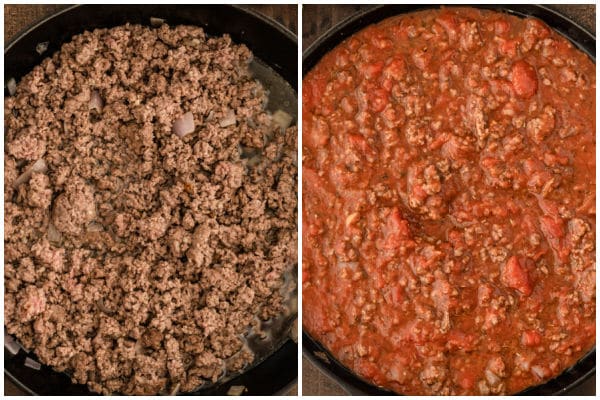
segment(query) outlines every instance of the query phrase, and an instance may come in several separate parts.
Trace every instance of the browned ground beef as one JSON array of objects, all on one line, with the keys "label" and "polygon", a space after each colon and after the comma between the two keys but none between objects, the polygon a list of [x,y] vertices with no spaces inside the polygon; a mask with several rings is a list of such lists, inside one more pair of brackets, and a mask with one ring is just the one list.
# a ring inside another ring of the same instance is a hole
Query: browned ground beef
[{"label": "browned ground beef", "polygon": [[[7,330],[48,365],[99,393],[152,394],[177,388],[185,392],[244,368],[254,357],[242,340],[249,328],[282,312],[283,300],[280,290],[284,276],[297,261],[297,192],[296,127],[284,130],[276,125],[265,108],[268,93],[251,76],[247,67],[253,56],[245,46],[233,44],[229,37],[207,38],[201,28],[185,26],[156,28],[129,25],[79,34],[20,81],[15,96],[5,99],[5,322]],[[195,131],[182,137],[173,133],[175,121],[191,111],[195,124]]]}]

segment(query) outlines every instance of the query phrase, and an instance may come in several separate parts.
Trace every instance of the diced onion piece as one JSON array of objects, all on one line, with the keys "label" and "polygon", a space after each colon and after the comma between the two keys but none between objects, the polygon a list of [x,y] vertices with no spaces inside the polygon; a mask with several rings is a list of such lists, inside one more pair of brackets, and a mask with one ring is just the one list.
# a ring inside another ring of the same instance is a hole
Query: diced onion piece
[{"label": "diced onion piece", "polygon": [[232,125],[236,124],[236,118],[235,114],[233,110],[229,109],[225,114],[221,120],[220,119],[219,125],[224,128]]},{"label": "diced onion piece", "polygon": [[191,112],[187,112],[181,117],[175,120],[173,124],[173,132],[180,137],[183,137],[188,134],[194,132],[195,126],[193,115]]},{"label": "diced onion piece", "polygon": [[359,263],[357,262],[338,262],[338,265],[337,265],[339,269],[347,268],[351,270],[355,271],[358,269],[359,265]]},{"label": "diced onion piece", "polygon": [[230,387],[227,393],[228,396],[240,396],[245,391],[246,387],[242,385],[235,385]]},{"label": "diced onion piece", "polygon": [[42,365],[38,362],[28,357],[25,360],[25,366],[32,369],[36,370],[40,370],[41,366]]},{"label": "diced onion piece", "polygon": [[5,347],[12,355],[16,355],[19,351],[21,347],[20,346],[9,334],[5,332],[4,343]]},{"label": "diced onion piece", "polygon": [[516,353],[515,360],[515,366],[523,371],[527,371],[530,369],[532,358],[528,356],[527,357],[519,353]]},{"label": "diced onion piece", "polygon": [[544,379],[546,376],[546,371],[544,367],[537,365],[535,365],[531,367],[531,372],[541,379]]},{"label": "diced onion piece", "polygon": [[[109,315],[114,314],[114,311],[113,311],[106,307],[106,306],[103,301],[103,299],[99,299],[96,303],[98,309],[105,313]],[[141,342],[138,341],[137,343],[136,341],[136,346],[139,342],[140,344],[141,346]]]},{"label": "diced onion piece", "polygon": [[20,348],[19,344],[13,341],[11,342],[6,342],[5,340],[5,347],[12,355],[16,355],[19,351],[21,347]]},{"label": "diced onion piece", "polygon": [[180,383],[177,383],[173,388],[170,393],[171,397],[172,396],[178,395],[177,394],[180,388]]},{"label": "diced onion piece", "polygon": [[496,386],[501,381],[500,379],[495,373],[488,369],[486,369],[485,372],[485,376],[488,383],[492,386]]},{"label": "diced onion piece", "polygon": [[221,373],[217,380],[220,380],[224,378],[227,374],[227,366],[225,361],[222,361]]},{"label": "diced onion piece", "polygon": [[91,222],[87,227],[86,229],[88,233],[95,232],[100,232],[104,231],[104,227],[100,224],[96,222]]},{"label": "diced onion piece", "polygon": [[150,17],[150,25],[153,27],[159,27],[165,23],[165,20],[161,18],[154,17]]},{"label": "diced onion piece", "polygon": [[47,165],[43,159],[39,159],[33,164],[24,171],[13,183],[13,187],[16,188],[29,180],[33,172],[46,173],[47,171]]},{"label": "diced onion piece", "polygon": [[90,96],[89,107],[90,111],[94,109],[101,113],[104,104],[102,99],[98,90],[93,90]]},{"label": "diced onion piece", "polygon": [[144,347],[141,341],[142,340],[137,340],[134,346],[135,355],[136,354],[141,355],[139,354],[144,354]]},{"label": "diced onion piece", "polygon": [[44,160],[45,159],[38,159],[32,166],[32,172],[45,173],[47,172],[47,165]]},{"label": "diced onion piece", "polygon": [[272,119],[274,123],[275,123],[283,129],[287,129],[290,125],[293,119],[291,115],[286,112],[282,110],[278,110],[272,115]]},{"label": "diced onion piece", "polygon": [[49,222],[47,234],[48,232],[48,240],[51,244],[55,245],[59,245],[60,244],[62,240],[62,236],[61,234],[51,222],[50,224]]},{"label": "diced onion piece", "polygon": [[46,52],[49,46],[49,41],[45,41],[47,42],[42,42],[37,44],[36,47],[36,52],[41,55]]},{"label": "diced onion piece", "polygon": [[6,86],[7,88],[10,96],[13,96],[16,92],[16,80],[13,78],[11,78],[7,81]]}]

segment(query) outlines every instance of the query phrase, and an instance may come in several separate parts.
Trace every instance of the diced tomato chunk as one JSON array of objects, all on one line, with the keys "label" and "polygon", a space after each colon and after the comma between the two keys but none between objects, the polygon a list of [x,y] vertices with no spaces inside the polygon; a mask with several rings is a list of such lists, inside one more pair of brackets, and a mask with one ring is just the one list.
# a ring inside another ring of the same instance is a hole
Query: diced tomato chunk
[{"label": "diced tomato chunk", "polygon": [[398,81],[403,79],[406,75],[407,71],[406,62],[401,58],[395,58],[385,67],[384,72],[385,76],[393,79]]},{"label": "diced tomato chunk", "polygon": [[382,230],[385,240],[383,247],[385,249],[393,249],[399,247],[405,241],[410,239],[410,229],[407,221],[403,219],[399,209],[396,206],[391,212]]},{"label": "diced tomato chunk", "polygon": [[410,232],[409,228],[408,223],[405,219],[403,219],[399,209],[395,207],[390,214],[387,227],[388,228],[388,232],[393,233],[398,233],[402,236],[407,238],[410,236]]},{"label": "diced tomato chunk", "polygon": [[570,249],[568,243],[566,243],[564,239],[565,235],[564,222],[559,218],[555,218],[548,216],[542,216],[540,219],[540,227],[550,246],[554,251],[556,256],[563,262],[567,261],[570,253]]},{"label": "diced tomato chunk", "polygon": [[527,296],[530,295],[533,289],[527,271],[522,266],[516,256],[511,256],[507,262],[501,272],[501,280],[506,286],[516,290]]},{"label": "diced tomato chunk", "polygon": [[381,73],[385,64],[384,61],[379,61],[363,65],[362,68],[363,75],[368,79],[375,79],[380,76]]},{"label": "diced tomato chunk", "polygon": [[563,225],[560,219],[547,216],[542,216],[540,219],[541,229],[544,234],[550,243],[551,244],[564,237],[565,233]]},{"label": "diced tomato chunk", "polygon": [[538,85],[537,78],[537,74],[534,68],[529,64],[523,60],[519,60],[512,65],[512,82],[515,92],[519,97],[526,98],[530,98],[536,93]]},{"label": "diced tomato chunk", "polygon": [[398,284],[391,287],[391,299],[394,304],[400,304],[404,298],[404,288]]},{"label": "diced tomato chunk", "polygon": [[541,336],[537,331],[533,330],[527,330],[522,333],[522,335],[521,340],[523,345],[530,347],[534,347],[540,345],[542,337]]},{"label": "diced tomato chunk", "polygon": [[505,19],[500,19],[494,22],[494,28],[496,35],[504,35],[504,34],[509,32],[510,28],[510,26],[509,22]]},{"label": "diced tomato chunk", "polygon": [[371,111],[378,113],[385,109],[389,102],[389,97],[387,92],[383,89],[376,89],[369,93],[368,96],[369,104]]},{"label": "diced tomato chunk", "polygon": [[458,371],[456,374],[456,382],[461,388],[465,390],[469,390],[473,388],[475,383],[476,377],[474,371],[470,370],[466,370],[462,371]]}]

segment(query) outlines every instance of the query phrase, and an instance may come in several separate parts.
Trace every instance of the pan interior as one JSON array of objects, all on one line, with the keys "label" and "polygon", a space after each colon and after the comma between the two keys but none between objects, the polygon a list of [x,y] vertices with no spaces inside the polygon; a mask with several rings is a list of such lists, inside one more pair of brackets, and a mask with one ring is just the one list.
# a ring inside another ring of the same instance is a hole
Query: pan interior
[{"label": "pan interior", "polygon": [[[244,339],[245,344],[254,354],[254,361],[238,372],[229,375],[226,371],[218,381],[206,384],[196,388],[194,392],[209,390],[225,383],[243,374],[259,364],[282,347],[290,337],[290,332],[297,317],[297,263],[284,275],[284,283],[280,291],[284,298],[284,310],[282,314],[269,320],[260,322],[260,331],[249,330]],[[298,103],[296,90],[279,74],[265,62],[255,56],[249,67],[254,78],[260,82],[267,91],[269,96],[266,109],[272,113],[276,111],[281,110],[292,116],[292,125],[297,124],[298,113],[297,108]],[[18,362],[22,355],[14,356],[5,350],[5,357]],[[27,357],[38,359],[31,352]],[[14,77],[6,76],[5,81]],[[30,71],[22,71],[24,75]],[[52,56],[52,54],[45,54],[45,56]],[[20,78],[15,77],[18,83]]]}]

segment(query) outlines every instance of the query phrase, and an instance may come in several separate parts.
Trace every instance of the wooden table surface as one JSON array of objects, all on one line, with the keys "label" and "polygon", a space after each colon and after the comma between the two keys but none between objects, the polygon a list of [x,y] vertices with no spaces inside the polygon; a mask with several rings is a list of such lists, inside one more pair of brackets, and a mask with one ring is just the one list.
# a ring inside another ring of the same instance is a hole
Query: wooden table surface
[{"label": "wooden table surface", "polygon": [[[334,25],[359,11],[365,10],[374,6],[356,5],[303,5],[302,47],[303,51],[321,35]],[[303,384],[302,391],[304,395],[348,395],[346,391],[335,382],[323,374],[304,357],[302,363],[302,380]],[[595,5],[553,5],[549,7],[559,11],[595,34]],[[595,390],[595,375],[570,394],[575,395],[595,395]]]},{"label": "wooden table surface", "polygon": [[[4,5],[4,32],[5,44],[9,42],[13,37],[31,24],[67,7],[66,5]],[[274,19],[292,31],[297,34],[297,25],[298,21],[297,12],[298,8],[297,5],[247,5],[246,7]],[[9,379],[5,377],[4,382],[4,395],[24,395],[24,392],[13,384]],[[287,394],[292,395],[297,395],[297,384]]]}]

